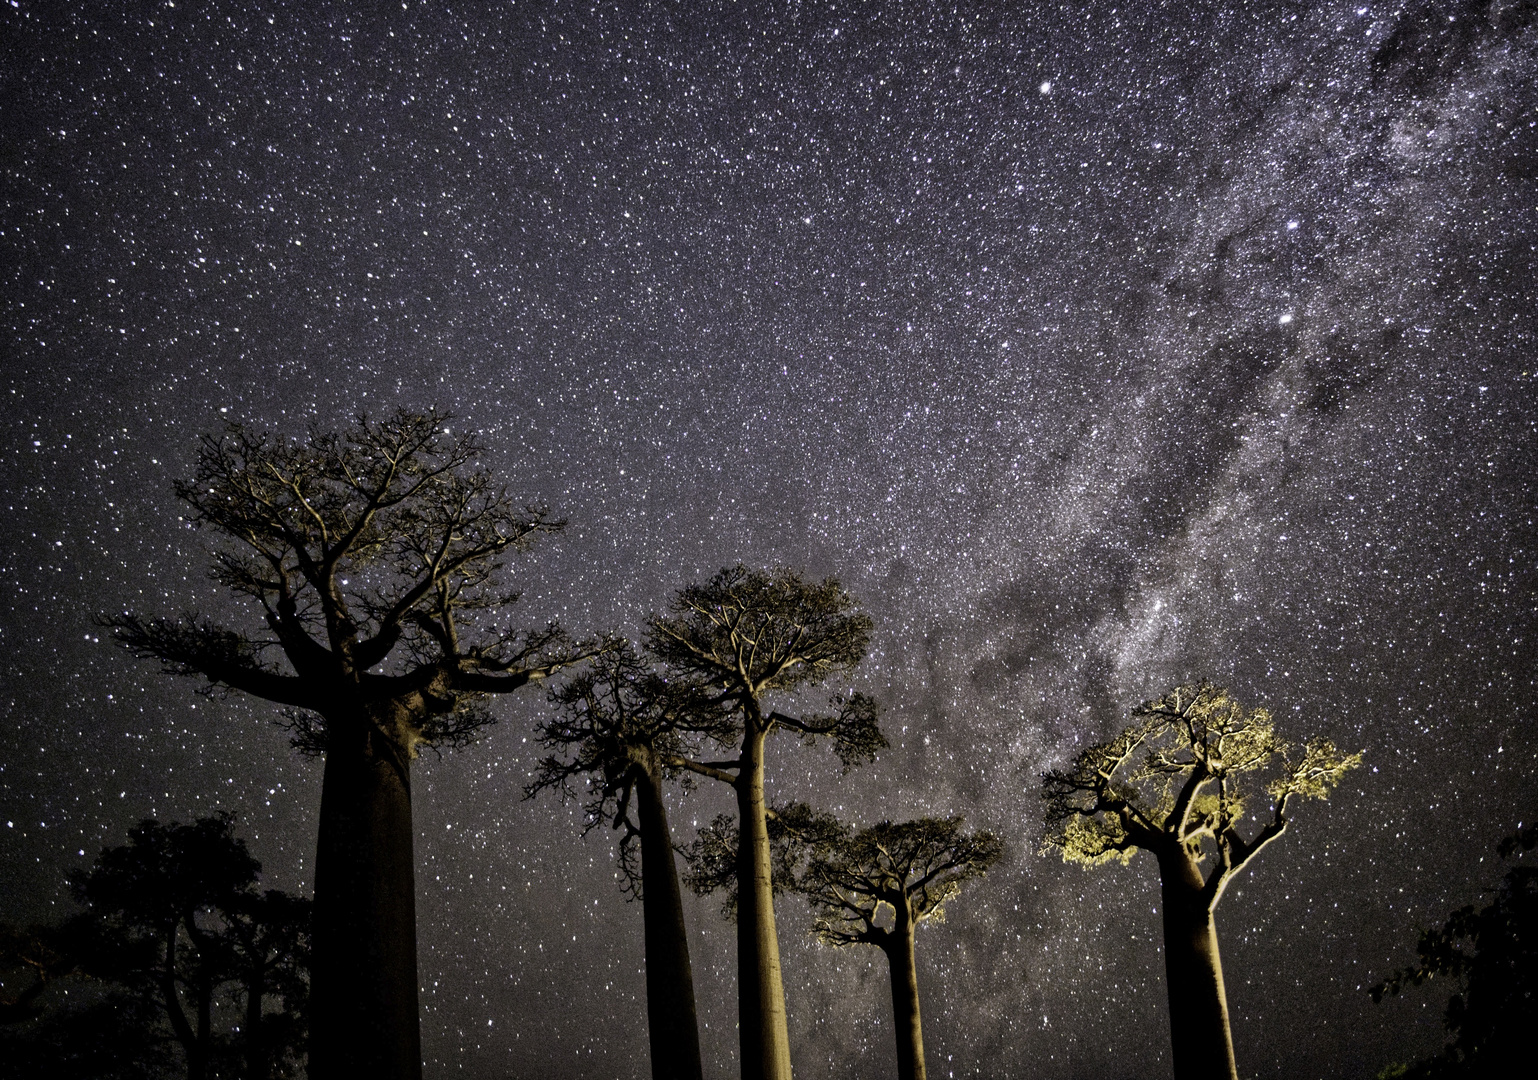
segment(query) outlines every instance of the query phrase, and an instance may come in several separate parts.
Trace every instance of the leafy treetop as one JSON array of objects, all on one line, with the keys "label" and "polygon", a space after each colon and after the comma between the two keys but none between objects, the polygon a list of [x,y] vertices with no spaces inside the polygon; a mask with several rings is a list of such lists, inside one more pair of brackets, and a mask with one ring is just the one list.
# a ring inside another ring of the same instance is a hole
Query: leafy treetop
[{"label": "leafy treetop", "polygon": [[[1417,1080],[1449,1080],[1502,1074],[1504,1065],[1524,1059],[1530,1051],[1531,1030],[1538,1019],[1538,866],[1518,864],[1508,870],[1492,901],[1480,909],[1471,904],[1452,913],[1442,927],[1422,932],[1417,946],[1418,962],[1370,988],[1374,1002],[1442,976],[1456,987],[1445,1010],[1444,1022],[1454,1038],[1438,1055],[1412,1064],[1392,1066],[1379,1075]],[[1518,858],[1538,845],[1538,826],[1528,825],[1502,840],[1498,848],[1502,859]]]},{"label": "leafy treetop", "polygon": [[214,530],[228,542],[213,553],[213,580],[256,604],[268,634],[252,637],[191,614],[175,619],[124,613],[103,620],[135,655],[160,660],[171,673],[203,676],[214,686],[238,689],[301,711],[291,718],[298,746],[315,753],[325,748],[321,727],[304,716],[362,703],[412,701],[417,728],[403,736],[409,751],[419,743],[457,745],[489,720],[474,704],[478,695],[514,689],[572,660],[573,644],[556,625],[525,633],[466,618],[469,613],[498,609],[518,597],[497,584],[507,555],[564,526],[543,508],[520,505],[476,460],[483,449],[468,435],[451,436],[446,413],[400,411],[380,421],[364,416],[341,434],[312,429],[304,442],[290,442],[231,423],[220,436],[203,436],[195,475],[175,488],[196,527]]},{"label": "leafy treetop", "polygon": [[[1209,909],[1215,906],[1233,875],[1288,827],[1288,807],[1293,799],[1325,798],[1346,772],[1361,765],[1362,754],[1343,754],[1327,739],[1311,739],[1298,751],[1277,733],[1266,709],[1246,709],[1225,690],[1204,682],[1179,687],[1133,711],[1134,723],[1111,740],[1085,748],[1068,767],[1043,774],[1047,847],[1059,850],[1065,860],[1094,865],[1114,858],[1125,862],[1139,848],[1162,856],[1182,852],[1204,869],[1204,897]],[[1269,818],[1252,839],[1245,840],[1238,829],[1262,793],[1269,798]]]},{"label": "leafy treetop", "polygon": [[[817,911],[815,931],[822,942],[837,946],[872,944],[887,949],[898,941],[904,928],[926,921],[943,921],[945,904],[960,893],[963,884],[984,874],[1002,853],[1002,842],[992,832],[965,833],[960,816],[943,819],[925,818],[900,823],[884,822],[856,832],[847,831],[812,859],[796,885]],[[887,910],[897,919],[893,926],[880,925]]]},{"label": "leafy treetop", "polygon": [[[760,735],[784,726],[808,741],[830,736],[845,768],[870,759],[887,744],[878,727],[878,707],[868,696],[857,693],[832,699],[836,713],[795,718],[779,711],[764,713],[761,698],[771,691],[784,692],[819,683],[858,664],[868,651],[872,622],[834,578],[811,584],[793,570],[755,571],[739,565],[719,571],[709,582],[684,588],[675,595],[669,615],[651,619],[648,648],[678,676],[712,692],[717,700],[736,709],[747,734]],[[679,764],[733,784],[737,778],[718,770],[695,768],[696,762]]]},{"label": "leafy treetop", "polygon": [[633,790],[644,772],[658,779],[677,774],[680,758],[697,756],[704,740],[728,741],[736,730],[720,707],[695,685],[670,679],[647,663],[629,642],[611,642],[588,666],[550,691],[550,701],[560,711],[538,729],[541,744],[555,752],[541,759],[535,778],[523,791],[527,799],[544,790],[558,790],[563,801],[578,797],[572,781],[586,777],[588,830],[604,822],[622,832],[619,863],[629,892],[639,890],[637,839],[641,836],[632,805]]}]

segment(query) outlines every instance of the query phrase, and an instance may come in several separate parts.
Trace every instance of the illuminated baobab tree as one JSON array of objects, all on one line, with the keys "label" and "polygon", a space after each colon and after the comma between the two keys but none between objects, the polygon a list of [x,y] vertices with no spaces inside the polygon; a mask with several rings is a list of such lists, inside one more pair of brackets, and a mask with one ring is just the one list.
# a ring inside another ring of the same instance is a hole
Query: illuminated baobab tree
[{"label": "illuminated baobab tree", "polygon": [[[958,895],[963,884],[985,873],[1003,851],[999,838],[988,832],[965,834],[961,817],[945,819],[926,818],[900,823],[883,822],[824,844],[792,886],[809,899],[818,915],[814,930],[823,943],[841,947],[867,944],[879,947],[888,959],[896,1036],[899,1080],[923,1080],[926,1075],[915,954],[915,930],[924,921],[942,921],[946,904]],[[887,911],[892,921],[884,926]]]},{"label": "illuminated baobab tree", "polygon": [[702,739],[729,739],[735,729],[722,710],[695,686],[668,681],[624,643],[607,648],[587,667],[550,692],[559,714],[539,727],[540,742],[556,752],[543,759],[526,798],[551,788],[566,798],[575,796],[571,781],[586,777],[588,828],[607,823],[620,832],[620,867],[627,889],[642,900],[651,1063],[653,1080],[700,1080],[702,1072],[692,971],[673,844],[663,793],[664,781],[677,771],[669,762],[697,753]]},{"label": "illuminated baobab tree", "polygon": [[[1231,880],[1264,848],[1289,828],[1288,808],[1295,799],[1325,798],[1344,773],[1360,764],[1361,754],[1343,755],[1328,740],[1312,739],[1297,753],[1275,731],[1268,711],[1244,709],[1227,691],[1205,682],[1178,688],[1133,710],[1133,723],[1114,738],[1083,750],[1069,767],[1043,774],[1048,846],[1059,850],[1065,860],[1091,866],[1116,858],[1126,863],[1138,849],[1152,853],[1159,866],[1174,1069],[1178,1080],[1233,1080],[1237,1075],[1213,913]],[[1264,823],[1249,841],[1238,832],[1252,809],[1269,804]]]},{"label": "illuminated baobab tree", "polygon": [[555,625],[521,634],[499,621],[514,596],[499,583],[506,557],[563,526],[542,509],[525,507],[476,462],[480,449],[471,437],[451,435],[441,414],[399,412],[384,420],[363,419],[343,433],[313,432],[298,443],[232,426],[202,442],[195,476],[175,489],[194,524],[217,535],[211,577],[254,613],[258,631],[230,629],[198,616],[148,617],[130,611],[106,619],[121,645],[177,674],[203,677],[212,687],[239,691],[281,705],[299,749],[324,758],[315,887],[309,1076],[321,1080],[368,1076],[378,1080],[415,1080],[421,1075],[410,766],[421,747],[463,746],[491,719],[481,703],[490,695],[512,692],[586,655]]},{"label": "illuminated baobab tree", "polygon": [[835,701],[839,711],[831,715],[795,717],[774,708],[771,701],[855,667],[867,653],[871,624],[836,580],[809,583],[793,571],[759,572],[739,566],[722,570],[707,583],[679,590],[668,615],[652,619],[648,647],[681,680],[696,685],[723,706],[733,725],[737,757],[710,763],[680,756],[667,764],[721,781],[734,789],[743,836],[737,852],[737,944],[739,971],[739,1032],[743,1080],[791,1080],[791,1067],[773,899],[771,859],[764,789],[765,746],[770,734],[785,730],[809,740],[828,736],[845,766],[870,758],[887,743],[879,731],[875,703],[859,693]]}]

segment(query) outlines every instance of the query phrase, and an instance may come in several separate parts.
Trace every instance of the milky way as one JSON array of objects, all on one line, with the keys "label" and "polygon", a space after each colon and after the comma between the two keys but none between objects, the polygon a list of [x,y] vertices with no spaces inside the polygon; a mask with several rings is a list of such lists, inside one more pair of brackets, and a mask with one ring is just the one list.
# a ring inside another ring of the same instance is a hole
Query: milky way
[{"label": "milky way", "polygon": [[[488,463],[571,525],[515,565],[523,622],[634,634],[675,588],[737,561],[839,575],[876,619],[876,651],[854,681],[883,700],[892,750],[843,780],[831,754],[783,740],[770,763],[771,797],[805,796],[856,821],[956,812],[1008,839],[1008,858],[918,942],[931,1075],[1158,1077],[1170,1068],[1153,861],[1088,872],[1040,854],[1039,776],[1175,682],[1208,674],[1300,735],[1322,732],[1367,758],[1329,803],[1310,803],[1217,912],[1242,1074],[1357,1077],[1440,1045],[1442,989],[1375,1006],[1363,988],[1411,960],[1415,934],[1499,880],[1496,840],[1536,814],[1534,472],[1538,413],[1538,14],[1531,3],[1149,5],[1043,8],[1002,18],[994,6],[552,4],[444,5],[41,4],[11,0],[0,13],[5,393],[1,917],[24,922],[68,907],[63,877],[140,820],[233,811],[275,885],[307,888],[320,783],[260,702],[201,696],[102,640],[92,616],[122,608],[242,619],[204,576],[208,540],[181,521],[171,483],[191,472],[198,436],[231,419],[292,436],[369,411],[442,406],[486,443]],[[646,1076],[640,914],[618,891],[608,836],[582,838],[579,809],[521,800],[543,697],[510,700],[484,743],[416,768],[424,1038],[429,1076]],[[881,1075],[893,1062],[883,958],[816,946],[802,904],[779,905],[795,1065],[801,1077]],[[688,901],[710,1076],[735,1073],[732,935],[709,899]],[[718,791],[673,800],[681,834],[726,807]]]}]

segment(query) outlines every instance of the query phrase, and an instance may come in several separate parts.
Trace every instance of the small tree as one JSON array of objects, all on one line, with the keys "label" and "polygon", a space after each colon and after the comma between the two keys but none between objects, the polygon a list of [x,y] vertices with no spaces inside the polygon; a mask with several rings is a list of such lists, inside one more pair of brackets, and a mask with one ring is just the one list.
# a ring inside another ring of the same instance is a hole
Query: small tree
[{"label": "small tree", "polygon": [[[1311,739],[1297,755],[1276,732],[1265,709],[1246,710],[1224,690],[1204,682],[1176,689],[1133,710],[1134,723],[1111,740],[1085,748],[1068,768],[1043,774],[1047,847],[1059,850],[1065,860],[1092,866],[1115,858],[1125,862],[1139,849],[1152,853],[1159,864],[1174,1070],[1180,1080],[1237,1077],[1213,912],[1234,876],[1289,827],[1288,808],[1293,799],[1325,798],[1345,772],[1360,765],[1361,754],[1343,755],[1328,740]],[[1250,840],[1238,831],[1262,793],[1270,799],[1269,818]],[[1262,787],[1257,780],[1268,772],[1273,778]]]},{"label": "small tree", "polygon": [[158,1004],[185,1055],[189,1080],[210,1077],[218,1049],[225,1040],[215,1026],[220,990],[234,984],[245,994],[246,1080],[267,1080],[272,1049],[262,1042],[265,996],[280,991],[291,1009],[302,1004],[310,902],[273,890],[261,895],[254,890],[260,865],[232,832],[229,816],[216,816],[184,825],[145,820],[129,832],[130,844],[103,850],[90,871],[71,874],[72,890],[102,928],[81,964],[89,973],[124,985],[143,999]]},{"label": "small tree", "polygon": [[[1458,985],[1445,1010],[1445,1022],[1454,1039],[1438,1056],[1409,1065],[1392,1066],[1380,1075],[1409,1080],[1453,1080],[1500,1075],[1513,1063],[1530,1058],[1531,1035],[1538,1022],[1538,866],[1518,865],[1507,871],[1493,901],[1478,911],[1472,904],[1452,913],[1442,927],[1422,933],[1417,947],[1419,961],[1370,989],[1374,1002],[1442,976]],[[1504,839],[1498,849],[1503,859],[1538,846],[1538,827],[1529,826]]]},{"label": "small tree", "polygon": [[1003,851],[1000,840],[990,832],[964,833],[962,817],[945,819],[926,818],[900,823],[885,822],[841,837],[813,859],[794,887],[808,898],[818,915],[814,930],[822,942],[842,948],[866,943],[880,948],[888,960],[895,1025],[899,1080],[923,1080],[926,1074],[915,958],[915,930],[923,921],[944,921],[945,905],[959,893],[963,884],[985,873]]},{"label": "small tree", "polygon": [[492,719],[481,705],[487,695],[512,692],[584,655],[556,626],[520,634],[494,619],[517,596],[498,587],[505,557],[563,526],[540,507],[524,507],[475,462],[481,449],[470,436],[450,436],[444,414],[399,412],[381,422],[363,418],[342,434],[313,431],[301,445],[229,426],[222,437],[204,437],[194,478],[176,487],[194,522],[227,542],[214,556],[212,578],[256,610],[262,632],[228,629],[191,614],[175,620],[125,613],[106,619],[122,645],[174,673],[205,678],[211,687],[237,690],[282,705],[297,747],[325,759],[316,862],[313,1005],[308,1073],[317,1080],[418,1080],[421,1072],[409,765],[423,746],[462,746]]},{"label": "small tree", "polygon": [[725,707],[733,725],[736,759],[708,763],[680,756],[666,763],[721,781],[734,789],[743,836],[737,859],[738,908],[739,1022],[742,1072],[745,1080],[790,1080],[791,1066],[775,919],[764,787],[765,750],[768,737],[777,730],[790,730],[808,740],[829,736],[846,769],[887,744],[878,727],[875,703],[861,694],[834,700],[837,713],[796,718],[773,708],[769,700],[851,669],[865,657],[872,625],[835,579],[812,584],[790,569],[762,573],[739,566],[722,570],[708,582],[679,591],[668,615],[651,619],[648,646],[681,680],[698,686]]},{"label": "small tree", "polygon": [[[276,1074],[291,1075],[299,1064],[298,1053],[306,1041],[309,988],[310,940],[313,906],[311,901],[276,890],[252,891],[236,895],[223,910],[223,936],[234,954],[234,969],[245,1006],[239,1042],[245,1066],[245,1080],[268,1080]],[[264,1000],[278,998],[283,1006],[277,1014],[264,1011]]]},{"label": "small tree", "polygon": [[643,902],[648,1020],[652,1075],[657,1080],[700,1080],[702,1073],[693,980],[673,844],[663,794],[664,780],[676,771],[668,762],[697,753],[702,738],[727,739],[733,730],[718,704],[713,704],[696,687],[668,681],[642,661],[628,642],[603,651],[587,668],[550,692],[561,713],[539,728],[541,744],[558,751],[542,760],[535,779],[525,790],[525,798],[553,788],[565,798],[576,797],[571,783],[579,776],[586,778],[588,829],[607,823],[620,832],[620,866],[626,889]]}]

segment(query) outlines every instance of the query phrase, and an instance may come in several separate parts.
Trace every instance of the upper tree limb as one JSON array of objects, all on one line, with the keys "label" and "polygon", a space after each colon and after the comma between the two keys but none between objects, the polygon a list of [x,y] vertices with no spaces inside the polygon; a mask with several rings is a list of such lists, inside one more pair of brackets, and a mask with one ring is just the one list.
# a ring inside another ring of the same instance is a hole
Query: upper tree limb
[{"label": "upper tree limb", "polygon": [[797,718],[777,711],[770,714],[768,721],[797,732],[808,741],[825,736],[833,739],[835,751],[845,772],[856,764],[874,759],[875,754],[890,745],[879,727],[880,708],[874,700],[861,692],[845,698],[833,698],[830,702],[840,708],[834,715],[816,715]]},{"label": "upper tree limb", "polygon": [[1282,775],[1267,786],[1266,790],[1272,799],[1272,816],[1252,840],[1245,842],[1231,822],[1227,824],[1219,838],[1218,852],[1219,862],[1210,875],[1205,888],[1209,905],[1215,905],[1221,897],[1228,882],[1264,848],[1283,834],[1289,826],[1288,805],[1293,798],[1324,800],[1346,772],[1361,766],[1363,754],[1343,754],[1328,739],[1313,739],[1306,743],[1303,754],[1295,761],[1285,758]]},{"label": "upper tree limb", "polygon": [[1136,790],[1120,776],[1158,726],[1147,723],[1127,728],[1110,741],[1085,748],[1066,769],[1053,769],[1042,775],[1042,798],[1046,805],[1047,844],[1059,849],[1066,860],[1095,864],[1110,858],[1128,858],[1136,848],[1156,849],[1165,836],[1161,828],[1138,803]]}]

